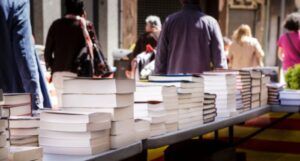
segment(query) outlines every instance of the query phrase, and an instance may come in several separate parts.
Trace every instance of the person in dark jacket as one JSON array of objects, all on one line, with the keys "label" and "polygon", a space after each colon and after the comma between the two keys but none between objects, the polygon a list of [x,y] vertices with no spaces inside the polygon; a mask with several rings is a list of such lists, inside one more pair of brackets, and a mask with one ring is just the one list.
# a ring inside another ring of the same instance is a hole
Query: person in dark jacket
[{"label": "person in dark jacket", "polygon": [[213,18],[204,14],[199,7],[199,0],[180,0],[183,5],[182,10],[167,17],[167,18],[163,27],[157,49],[155,72],[157,74],[197,74],[217,68],[227,68],[226,57],[224,51],[222,36],[218,22]]},{"label": "person in dark jacket", "polygon": [[[72,77],[76,77],[77,70],[76,59],[80,53],[87,45],[86,39],[83,30],[82,22],[76,19],[77,16],[84,19],[86,18],[83,1],[79,0],[66,0],[66,15],[58,20],[54,21],[49,30],[46,42],[45,53],[45,59],[47,68],[51,70],[52,74],[52,80],[54,84],[58,98],[58,106],[61,106],[62,104],[61,96],[63,91],[63,81]],[[91,32],[94,33],[94,28],[92,23],[86,21],[87,24],[84,27],[89,33],[90,39],[96,43],[98,43],[96,36],[96,34],[91,34]],[[69,18],[74,16],[75,18]]]},{"label": "person in dark jacket", "polygon": [[[0,3],[0,88],[6,93],[31,93],[32,95],[33,109],[43,108],[43,93],[44,93],[48,102],[46,106],[51,106],[49,100],[48,91],[42,91],[40,81],[41,74],[40,76],[38,69],[39,65],[35,54],[34,45],[33,41],[31,39],[32,35],[30,19],[30,5],[28,0],[1,0]],[[44,87],[43,90],[47,90]]]}]

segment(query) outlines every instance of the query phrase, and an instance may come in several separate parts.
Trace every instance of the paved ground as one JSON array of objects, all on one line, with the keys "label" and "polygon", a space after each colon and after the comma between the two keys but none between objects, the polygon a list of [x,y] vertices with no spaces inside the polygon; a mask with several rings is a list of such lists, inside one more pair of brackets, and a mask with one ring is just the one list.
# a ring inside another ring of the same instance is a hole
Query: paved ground
[{"label": "paved ground", "polygon": [[[300,161],[300,114],[294,114],[293,116],[286,120],[278,124],[272,128],[267,130],[248,141],[242,145],[238,147],[238,150],[247,153],[247,161]],[[284,113],[271,113],[250,121],[244,126],[235,126],[235,139],[243,138],[263,126],[268,124],[272,121],[279,117],[284,115]],[[159,149],[151,150],[149,160],[152,161],[163,161],[163,153],[162,153],[165,147]],[[227,135],[227,130],[221,130],[221,137],[226,139]],[[213,135],[209,134],[204,137],[211,138]]]}]

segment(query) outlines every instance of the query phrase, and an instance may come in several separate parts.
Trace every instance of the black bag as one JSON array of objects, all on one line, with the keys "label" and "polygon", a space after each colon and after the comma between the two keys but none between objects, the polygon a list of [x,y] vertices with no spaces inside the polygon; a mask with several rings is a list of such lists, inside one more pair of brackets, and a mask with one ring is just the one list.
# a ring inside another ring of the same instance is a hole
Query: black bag
[{"label": "black bag", "polygon": [[95,44],[93,44],[93,58],[91,55],[88,51],[86,46],[83,48],[77,58],[75,63],[77,67],[77,73],[78,77],[95,77],[93,76],[100,77],[107,77],[112,74],[111,73],[110,70],[102,53],[98,46]]}]

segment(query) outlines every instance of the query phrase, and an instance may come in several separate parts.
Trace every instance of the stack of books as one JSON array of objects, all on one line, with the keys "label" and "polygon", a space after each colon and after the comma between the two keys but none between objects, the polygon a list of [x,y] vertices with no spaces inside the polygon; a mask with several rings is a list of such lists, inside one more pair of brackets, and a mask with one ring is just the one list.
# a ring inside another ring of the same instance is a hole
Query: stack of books
[{"label": "stack of books", "polygon": [[230,117],[234,116],[238,114],[237,112],[236,93],[236,75],[230,73],[224,72],[206,72],[203,74],[204,80],[205,92],[208,93],[216,94],[217,96],[216,102],[217,114],[217,119],[227,118]]},{"label": "stack of books", "polygon": [[[6,129],[8,125],[7,124],[7,119],[6,121],[3,117],[2,119],[1,112],[0,114],[0,160],[7,160],[8,158],[8,149],[7,144],[8,146],[7,140]],[[4,99],[3,92],[0,88],[0,111],[2,110],[2,106],[4,105]]]},{"label": "stack of books", "polygon": [[292,106],[300,106],[300,90],[284,90],[280,92],[280,97],[281,105]]},{"label": "stack of books", "polygon": [[150,122],[145,120],[140,119],[136,119],[135,122],[135,132],[137,140],[143,140],[148,138],[149,136],[150,138],[150,133],[151,131],[150,126]]},{"label": "stack of books", "polygon": [[[150,136],[156,136],[164,134],[167,132],[166,125],[166,115],[165,110],[164,103],[152,101],[153,102],[146,102],[142,103],[136,102],[134,106],[134,113],[135,119],[142,120],[146,121],[150,123]],[[140,87],[137,87],[137,92],[139,88]]]},{"label": "stack of books", "polygon": [[203,116],[203,120],[204,124],[210,123],[215,121],[215,119],[217,116],[216,101],[217,95],[213,94],[205,93],[204,96],[204,103]]},{"label": "stack of books", "polygon": [[57,154],[72,155],[92,155],[101,153],[110,149],[110,137],[111,119],[111,115],[106,113],[84,112],[57,111],[56,111],[46,111],[41,113],[40,118],[40,129],[39,142],[45,153]]},{"label": "stack of books", "polygon": [[260,101],[260,106],[264,106],[268,105],[268,89],[267,85],[271,82],[271,80],[269,76],[263,76],[261,79],[261,86]]},{"label": "stack of books", "polygon": [[159,76],[150,76],[149,79],[150,81],[155,82],[167,83],[176,87],[177,87],[178,99],[178,108],[179,106],[178,115],[178,128],[180,129],[184,129],[189,128],[203,124],[203,111],[204,91],[203,78],[199,76],[189,75],[163,75]]},{"label": "stack of books", "polygon": [[199,77],[195,82],[183,82],[179,84],[182,84],[178,88],[179,108],[179,128],[180,130],[189,128],[202,125],[203,123],[203,109],[204,95],[204,91],[203,78]]},{"label": "stack of books", "polygon": [[5,104],[3,105],[2,116],[7,118],[11,116],[31,116],[32,114],[32,105],[31,94],[4,94],[4,96]]},{"label": "stack of books", "polygon": [[237,81],[236,83],[237,89],[240,94],[242,101],[242,105],[241,107],[237,109],[239,113],[246,112],[244,111],[249,111],[251,108],[251,101],[252,103],[251,96],[252,96],[251,91],[251,75],[249,71],[243,70],[238,70],[240,71],[236,71],[236,77]]},{"label": "stack of books", "polygon": [[174,86],[168,84],[168,83],[145,82],[143,83],[137,83],[137,89],[135,95],[135,117],[139,119],[144,119],[150,121],[151,125],[151,136],[161,135],[167,132],[173,132],[178,130],[178,103],[177,88]]},{"label": "stack of books", "polygon": [[10,161],[42,161],[43,159],[43,149],[40,147],[10,147],[9,152],[9,157],[8,157]]},{"label": "stack of books", "polygon": [[115,149],[132,144],[136,142],[134,135],[134,115],[133,106],[134,102],[135,80],[126,80],[104,79],[89,79],[79,78],[77,79],[68,80],[64,82],[63,107],[64,110],[77,111],[84,111],[101,112],[108,113],[112,116],[111,141],[111,148]]},{"label": "stack of books", "polygon": [[268,104],[271,105],[280,105],[280,101],[279,94],[283,89],[284,88],[284,84],[276,83],[270,83],[267,85],[268,91]]},{"label": "stack of books", "polygon": [[254,70],[249,70],[251,74],[252,83],[252,87],[251,91],[252,95],[252,103],[251,107],[253,108],[257,108],[260,107],[261,102],[260,104],[261,97],[260,99],[261,94],[261,90],[262,84],[261,85],[262,81],[261,83],[262,77],[262,72],[258,70],[252,69]]},{"label": "stack of books", "polygon": [[37,147],[38,145],[39,125],[39,119],[38,117],[22,116],[12,116],[8,119],[9,133],[9,141],[11,146],[20,146],[33,147]]}]

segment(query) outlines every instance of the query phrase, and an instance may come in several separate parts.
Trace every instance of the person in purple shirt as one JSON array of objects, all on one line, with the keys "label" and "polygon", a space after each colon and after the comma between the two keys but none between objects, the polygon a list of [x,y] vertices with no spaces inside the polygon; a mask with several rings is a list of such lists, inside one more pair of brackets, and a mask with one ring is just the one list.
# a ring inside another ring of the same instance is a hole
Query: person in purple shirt
[{"label": "person in purple shirt", "polygon": [[183,6],[182,10],[173,14],[168,16],[163,27],[159,41],[155,63],[155,74],[197,74],[219,68],[227,69],[227,65],[222,36],[218,22],[213,18],[203,13],[199,6],[199,0],[180,0]]}]

